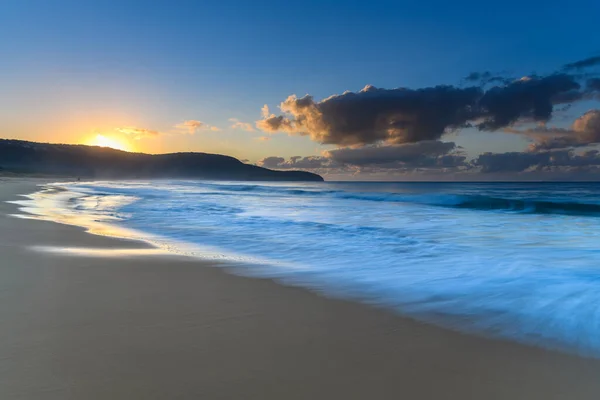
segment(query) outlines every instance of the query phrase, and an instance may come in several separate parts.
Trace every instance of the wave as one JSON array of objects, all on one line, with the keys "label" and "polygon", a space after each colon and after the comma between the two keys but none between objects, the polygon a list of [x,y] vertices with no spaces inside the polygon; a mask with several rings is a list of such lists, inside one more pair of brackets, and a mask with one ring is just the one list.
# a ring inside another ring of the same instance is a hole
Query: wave
[{"label": "wave", "polygon": [[551,214],[581,216],[600,216],[600,204],[563,201],[559,201],[528,199],[520,199],[473,195],[434,194],[422,195],[400,195],[392,193],[360,194],[343,193],[337,196],[346,199],[387,202],[411,203],[425,205],[461,209],[469,209],[483,211],[505,211],[536,214]]},{"label": "wave", "polygon": [[[218,196],[226,196],[236,193],[253,196],[330,197],[338,199],[362,201],[401,203],[460,209],[467,209],[479,211],[501,211],[528,214],[550,214],[580,216],[600,216],[600,203],[572,201],[573,195],[562,201],[548,199],[524,198],[518,198],[518,194],[514,197],[496,197],[488,195],[480,195],[441,193],[408,194],[391,192],[355,192],[330,188],[268,185],[250,184],[203,183],[193,182],[186,185],[187,182],[179,182],[182,188],[191,187],[202,190],[201,195]],[[78,185],[79,188],[93,189],[96,196],[109,195],[126,192],[130,195],[139,196],[146,198],[166,196],[163,191],[148,187],[118,188],[111,188],[103,187],[101,191],[91,186]]]},{"label": "wave", "polygon": [[588,216],[600,216],[600,204],[595,204],[575,202],[564,202],[531,200],[509,199],[502,198],[471,196],[467,196],[458,203],[452,206],[456,208],[464,208],[480,210],[498,210],[515,211],[524,213],[547,214],[577,215]]}]

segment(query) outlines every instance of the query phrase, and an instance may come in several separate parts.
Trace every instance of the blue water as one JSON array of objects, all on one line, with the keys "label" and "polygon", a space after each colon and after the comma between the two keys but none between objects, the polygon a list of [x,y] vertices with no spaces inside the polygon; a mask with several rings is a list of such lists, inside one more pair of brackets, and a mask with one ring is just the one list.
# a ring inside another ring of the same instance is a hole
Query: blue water
[{"label": "blue water", "polygon": [[[600,183],[312,183],[300,184],[176,181],[149,182],[104,182],[67,185],[69,189],[81,195],[68,205],[78,212],[117,217],[117,224],[170,239],[175,242],[214,247],[222,252],[264,260],[242,267],[245,273],[271,277],[333,295],[354,298],[392,308],[400,313],[453,328],[594,356],[600,356]],[[130,199],[126,202],[100,201],[104,196]]]}]

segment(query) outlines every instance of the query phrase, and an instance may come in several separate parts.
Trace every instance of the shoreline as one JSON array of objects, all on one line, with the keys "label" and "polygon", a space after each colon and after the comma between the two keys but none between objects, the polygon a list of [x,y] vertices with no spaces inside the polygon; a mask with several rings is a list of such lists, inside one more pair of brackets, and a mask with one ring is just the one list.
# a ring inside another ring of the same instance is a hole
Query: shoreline
[{"label": "shoreline", "polygon": [[458,333],[401,317],[393,312],[346,300],[322,297],[307,289],[282,285],[270,279],[259,279],[230,274],[220,268],[210,268],[215,263],[168,254],[107,257],[30,251],[30,246],[76,247],[143,250],[151,248],[147,243],[88,234],[81,228],[52,222],[8,217],[19,207],[4,201],[15,200],[41,180],[12,179],[0,181],[0,289],[0,315],[4,322],[0,331],[0,359],[5,360],[0,375],[0,396],[4,399],[84,399],[244,398],[279,399],[340,398],[491,399],[597,399],[600,395],[600,361],[567,355],[524,345]]},{"label": "shoreline", "polygon": [[[231,252],[224,252],[219,249],[178,240],[120,225],[118,222],[104,216],[85,213],[72,213],[63,211],[69,209],[66,203],[71,202],[74,197],[86,197],[80,193],[67,186],[77,182],[59,182],[49,181],[43,183],[38,190],[22,195],[27,199],[8,202],[18,206],[18,213],[10,215],[19,218],[51,222],[74,227],[80,229],[89,234],[122,240],[139,242],[144,244],[164,255],[169,255],[194,258],[203,262],[213,262],[221,264],[227,264],[230,270],[241,270],[240,266],[275,265],[279,266],[284,264],[265,259],[242,255]],[[243,273],[244,276],[263,278],[269,278],[268,276],[256,275],[252,273]],[[68,197],[58,200],[53,199],[58,193],[70,195]],[[58,252],[57,248],[48,248],[48,251]],[[48,212],[58,208],[63,212]],[[50,200],[51,204],[39,205]],[[46,196],[47,191],[51,194]],[[138,201],[134,199],[129,202]]]}]

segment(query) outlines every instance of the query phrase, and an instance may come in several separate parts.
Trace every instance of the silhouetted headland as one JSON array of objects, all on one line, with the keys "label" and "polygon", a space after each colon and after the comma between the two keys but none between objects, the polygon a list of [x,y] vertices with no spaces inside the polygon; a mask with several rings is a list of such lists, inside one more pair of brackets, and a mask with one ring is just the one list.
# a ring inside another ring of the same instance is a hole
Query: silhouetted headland
[{"label": "silhouetted headland", "polygon": [[214,154],[190,152],[154,155],[141,153],[134,153],[103,147],[80,145],[51,144],[14,140],[0,139],[0,170],[6,172],[36,174],[79,176],[89,178],[116,179],[181,178],[221,180],[280,181],[323,181],[322,177],[316,174],[304,171],[276,171],[253,165],[245,164],[233,157]]}]

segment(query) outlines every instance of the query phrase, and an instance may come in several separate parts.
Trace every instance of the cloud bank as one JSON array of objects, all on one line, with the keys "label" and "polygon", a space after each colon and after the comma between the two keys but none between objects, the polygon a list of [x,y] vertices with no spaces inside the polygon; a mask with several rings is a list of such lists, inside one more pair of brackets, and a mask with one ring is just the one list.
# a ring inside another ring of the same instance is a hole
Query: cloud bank
[{"label": "cloud bank", "polygon": [[484,90],[478,86],[463,88],[451,86],[441,86],[419,89],[380,89],[369,85],[358,92],[347,92],[318,101],[309,95],[299,98],[293,94],[279,105],[283,115],[276,115],[269,112],[267,107],[263,119],[257,121],[257,128],[269,133],[281,132],[308,136],[313,140],[322,144],[349,145],[364,145],[382,142],[397,144],[439,139],[446,133],[469,126],[473,126],[486,131],[495,131],[512,125],[520,120],[545,122],[551,119],[555,105],[574,102],[582,99],[590,92],[595,91],[595,82],[583,89],[574,76],[563,74],[557,74],[544,77],[526,77],[502,86],[497,86]]},{"label": "cloud bank", "polygon": [[596,66],[600,65],[600,56],[594,56],[588,58],[571,63],[567,64],[562,69],[568,71],[573,70],[579,70]]},{"label": "cloud bank", "polygon": [[341,148],[330,151],[326,153],[327,157],[337,164],[347,164],[357,166],[386,166],[390,168],[446,167],[458,167],[464,165],[465,156],[456,151],[456,144],[452,142],[432,141],[422,141],[417,143],[411,143],[402,145],[384,146],[368,146],[357,148]]},{"label": "cloud bank", "polygon": [[526,134],[538,136],[538,141],[530,146],[530,150],[535,151],[557,149],[562,149],[572,147],[583,147],[595,144],[600,143],[600,110],[590,110],[574,121],[570,129],[559,129],[561,128],[530,130],[523,132]]},{"label": "cloud bank", "polygon": [[596,150],[590,150],[578,155],[572,150],[559,150],[560,151],[528,152],[486,153],[480,155],[473,162],[473,166],[479,167],[482,173],[513,172],[519,173],[526,172],[598,172],[600,164],[600,153]]},{"label": "cloud bank", "polygon": [[293,134],[308,135],[313,140],[322,144],[351,145],[365,145],[382,141],[396,144],[416,142],[422,140],[434,140],[440,138],[445,131],[462,127],[473,115],[472,105],[481,94],[479,88],[459,88],[448,86],[420,89],[379,89],[369,85],[357,93],[347,92],[341,95],[335,95],[319,102],[315,101],[311,95],[299,98],[294,95],[288,97],[280,106],[285,115],[269,114],[257,123],[258,128],[269,133],[281,131]]},{"label": "cloud bank", "polygon": [[[306,136],[317,143],[338,146],[318,157],[285,159],[275,156],[260,160],[263,165],[275,168],[339,169],[343,168],[404,170],[412,168],[422,168],[471,172],[522,171],[549,168],[579,168],[586,163],[596,166],[597,154],[588,152],[580,154],[574,152],[573,148],[582,148],[600,143],[600,110],[592,110],[577,118],[570,128],[547,127],[556,113],[565,113],[573,103],[600,98],[600,57],[591,57],[564,65],[558,71],[545,75],[532,74],[518,79],[489,72],[475,72],[462,79],[463,85],[444,85],[416,89],[406,88],[383,89],[368,85],[358,92],[346,92],[318,100],[308,94],[302,97],[292,95],[279,104],[280,114],[273,113],[266,104],[261,110],[262,118],[256,122],[256,128],[270,134],[281,133]],[[534,142],[529,149],[521,153],[485,153],[470,161],[454,143],[442,141],[444,135],[470,126],[480,131],[504,131],[524,135]],[[537,128],[518,130],[523,124],[538,124]]]}]

